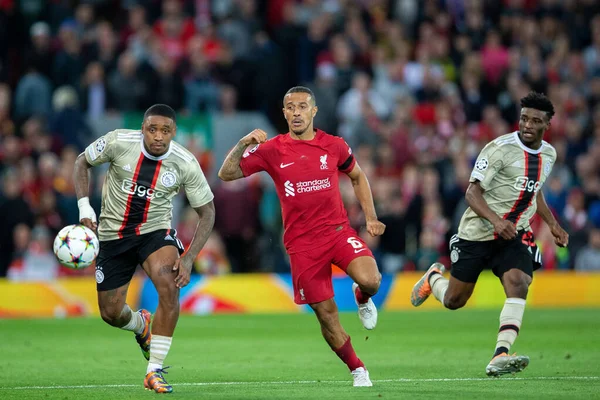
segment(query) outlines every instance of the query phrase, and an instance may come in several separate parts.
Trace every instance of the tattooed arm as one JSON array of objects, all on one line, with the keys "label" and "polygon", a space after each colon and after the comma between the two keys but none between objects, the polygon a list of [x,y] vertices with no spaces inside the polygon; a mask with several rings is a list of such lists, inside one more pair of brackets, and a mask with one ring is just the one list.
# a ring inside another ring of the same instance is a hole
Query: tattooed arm
[{"label": "tattooed arm", "polygon": [[226,157],[218,173],[219,178],[224,181],[230,181],[242,178],[244,176],[240,167],[240,162],[247,147],[253,144],[257,144],[264,143],[267,139],[267,133],[259,129],[255,129],[250,133],[242,138]]}]

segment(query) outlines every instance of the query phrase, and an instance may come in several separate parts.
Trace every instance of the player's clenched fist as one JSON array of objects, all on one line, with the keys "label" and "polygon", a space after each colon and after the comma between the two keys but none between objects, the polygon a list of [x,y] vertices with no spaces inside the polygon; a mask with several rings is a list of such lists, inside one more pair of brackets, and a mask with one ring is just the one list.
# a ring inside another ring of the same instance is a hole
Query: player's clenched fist
[{"label": "player's clenched fist", "polygon": [[255,129],[247,135],[245,136],[240,140],[244,145],[248,146],[254,144],[258,144],[263,143],[267,140],[267,136],[266,132],[260,129]]},{"label": "player's clenched fist", "polygon": [[569,236],[567,232],[561,227],[557,224],[554,225],[550,227],[552,235],[554,236],[555,240],[555,244],[559,246],[560,247],[566,247],[568,244],[569,240]]},{"label": "player's clenched fist", "polygon": [[498,221],[494,223],[494,229],[497,234],[504,239],[508,240],[513,239],[517,236],[517,229],[515,225],[511,222],[503,219],[499,219]]},{"label": "player's clenched fist", "polygon": [[386,225],[381,222],[377,220],[368,220],[366,224],[366,228],[368,233],[373,237],[381,235],[385,232]]}]

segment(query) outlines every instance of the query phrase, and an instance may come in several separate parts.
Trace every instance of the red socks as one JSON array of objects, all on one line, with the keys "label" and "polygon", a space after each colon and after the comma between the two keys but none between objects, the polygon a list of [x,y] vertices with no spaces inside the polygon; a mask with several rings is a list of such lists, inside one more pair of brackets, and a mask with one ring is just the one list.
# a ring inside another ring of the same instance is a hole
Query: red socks
[{"label": "red socks", "polygon": [[357,356],[351,344],[350,336],[347,340],[340,348],[334,351],[338,356],[348,367],[352,371],[360,367],[364,367],[363,363]]},{"label": "red socks", "polygon": [[372,296],[368,294],[361,291],[359,287],[358,286],[355,290],[355,295],[356,299],[359,304],[364,304],[368,302],[368,301],[371,297]]}]

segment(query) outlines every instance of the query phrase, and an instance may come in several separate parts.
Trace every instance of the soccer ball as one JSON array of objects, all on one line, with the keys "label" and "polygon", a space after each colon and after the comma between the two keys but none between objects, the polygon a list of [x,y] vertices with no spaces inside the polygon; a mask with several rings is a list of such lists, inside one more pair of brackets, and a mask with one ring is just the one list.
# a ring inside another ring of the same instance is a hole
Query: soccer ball
[{"label": "soccer ball", "polygon": [[94,232],[88,228],[82,225],[69,225],[60,230],[55,239],[53,245],[54,253],[61,264],[69,268],[76,269],[81,269],[90,266],[97,256],[99,251],[99,242]]}]

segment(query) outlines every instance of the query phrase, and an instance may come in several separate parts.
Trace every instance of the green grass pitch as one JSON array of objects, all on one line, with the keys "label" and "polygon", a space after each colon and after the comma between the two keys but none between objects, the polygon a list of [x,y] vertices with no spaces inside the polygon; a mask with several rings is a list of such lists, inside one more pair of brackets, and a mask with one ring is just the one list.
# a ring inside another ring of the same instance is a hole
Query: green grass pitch
[{"label": "green grass pitch", "polygon": [[[520,374],[497,379],[487,378],[484,371],[492,353],[498,327],[499,310],[380,312],[377,330],[365,332],[355,314],[341,314],[342,322],[352,338],[355,349],[370,371],[374,388],[353,388],[350,373],[323,341],[315,317],[310,314],[286,315],[224,315],[181,318],[167,362],[171,367],[166,378],[174,387],[173,398],[186,399],[491,399],[520,398],[559,399],[600,399],[600,309],[557,310],[527,309],[521,333],[513,350],[531,356],[531,365]],[[146,364],[131,333],[108,327],[98,318],[55,320],[0,320],[0,349],[3,377],[0,383],[0,399],[145,399],[158,395],[144,390],[142,385]]]}]

